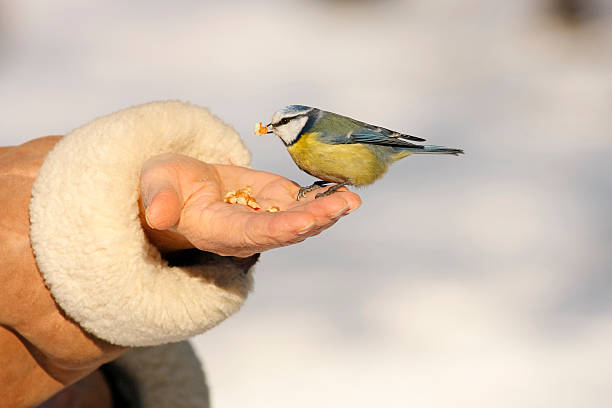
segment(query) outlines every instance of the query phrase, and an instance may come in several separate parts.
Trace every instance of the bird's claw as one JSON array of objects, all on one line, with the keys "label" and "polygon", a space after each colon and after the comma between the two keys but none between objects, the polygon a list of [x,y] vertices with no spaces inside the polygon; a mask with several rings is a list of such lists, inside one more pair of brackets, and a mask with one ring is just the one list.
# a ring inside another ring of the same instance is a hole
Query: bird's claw
[{"label": "bird's claw", "polygon": [[339,184],[338,184],[328,188],[325,192],[319,193],[315,196],[315,199],[330,195],[338,191],[338,189],[346,185],[344,184],[346,183],[341,183]]},{"label": "bird's claw", "polygon": [[[330,183],[328,182],[319,180],[319,181],[314,182],[312,185],[304,187],[300,187],[296,199],[298,201],[302,198],[304,198],[307,193],[323,187]],[[314,198],[318,198],[318,194],[317,196]]]},{"label": "bird's claw", "polygon": [[304,187],[300,187],[300,188],[297,195],[296,200],[299,201],[302,197],[303,199],[308,191],[308,189]]}]

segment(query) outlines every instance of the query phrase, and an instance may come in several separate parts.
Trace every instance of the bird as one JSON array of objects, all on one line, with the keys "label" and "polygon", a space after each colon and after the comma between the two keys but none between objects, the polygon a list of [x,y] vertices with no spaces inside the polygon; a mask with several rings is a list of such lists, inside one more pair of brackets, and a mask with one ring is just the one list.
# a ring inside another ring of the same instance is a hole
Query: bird
[{"label": "bird", "polygon": [[300,169],[318,179],[312,185],[300,188],[296,198],[299,202],[307,193],[334,183],[324,193],[317,193],[315,199],[335,193],[340,187],[349,185],[359,187],[371,184],[384,175],[388,168],[393,162],[413,154],[438,154],[457,155],[465,153],[461,149],[430,145],[420,145],[412,142],[425,142],[423,138],[409,135],[366,123],[341,115],[316,108],[302,105],[288,105],[273,114],[271,122],[263,127],[259,121],[254,128],[257,135],[274,133],[282,140],[293,160]]}]

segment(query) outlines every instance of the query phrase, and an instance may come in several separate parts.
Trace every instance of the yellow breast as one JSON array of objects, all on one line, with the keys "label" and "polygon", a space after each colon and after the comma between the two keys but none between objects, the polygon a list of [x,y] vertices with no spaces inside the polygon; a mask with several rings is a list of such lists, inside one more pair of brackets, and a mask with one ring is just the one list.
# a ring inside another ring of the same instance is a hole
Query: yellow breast
[{"label": "yellow breast", "polygon": [[317,133],[304,133],[297,142],[287,148],[295,163],[304,171],[322,180],[339,183],[345,182],[352,185],[359,186],[370,184],[383,175],[391,162],[395,159],[384,155],[385,151],[376,149],[386,149],[385,147],[379,146],[373,149],[363,144],[326,144],[318,140]]}]

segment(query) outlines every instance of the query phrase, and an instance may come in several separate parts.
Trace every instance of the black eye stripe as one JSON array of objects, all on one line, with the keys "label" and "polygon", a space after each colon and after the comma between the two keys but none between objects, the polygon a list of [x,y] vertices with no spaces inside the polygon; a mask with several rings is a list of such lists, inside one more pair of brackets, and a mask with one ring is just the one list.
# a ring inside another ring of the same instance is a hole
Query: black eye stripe
[{"label": "black eye stripe", "polygon": [[284,125],[288,123],[292,120],[299,117],[303,116],[305,115],[294,115],[296,116],[286,117],[277,122],[272,124],[273,126],[277,126]]}]

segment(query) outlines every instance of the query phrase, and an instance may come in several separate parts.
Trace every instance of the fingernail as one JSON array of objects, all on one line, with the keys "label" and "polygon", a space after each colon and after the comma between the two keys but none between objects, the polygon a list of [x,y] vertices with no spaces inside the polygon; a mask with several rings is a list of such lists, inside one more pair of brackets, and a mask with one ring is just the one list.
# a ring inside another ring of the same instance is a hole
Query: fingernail
[{"label": "fingernail", "polygon": [[297,232],[298,235],[302,235],[307,233],[311,231],[314,228],[315,224],[314,222],[310,224],[302,229],[298,231]]},{"label": "fingernail", "polygon": [[149,196],[151,195],[145,192],[141,191],[141,201],[143,206],[145,210],[148,209],[148,208],[151,203],[153,197]]},{"label": "fingernail", "polygon": [[340,217],[346,213],[346,211],[350,208],[347,206],[341,210],[334,214],[330,216],[330,218],[335,219]]},{"label": "fingernail", "polygon": [[346,215],[350,214],[356,210],[361,206],[359,205],[354,208],[353,209],[349,209],[346,214]]},{"label": "fingernail", "polygon": [[145,206],[144,211],[145,220],[148,226],[151,227],[151,222],[150,224],[149,217],[148,208],[146,207]]}]

